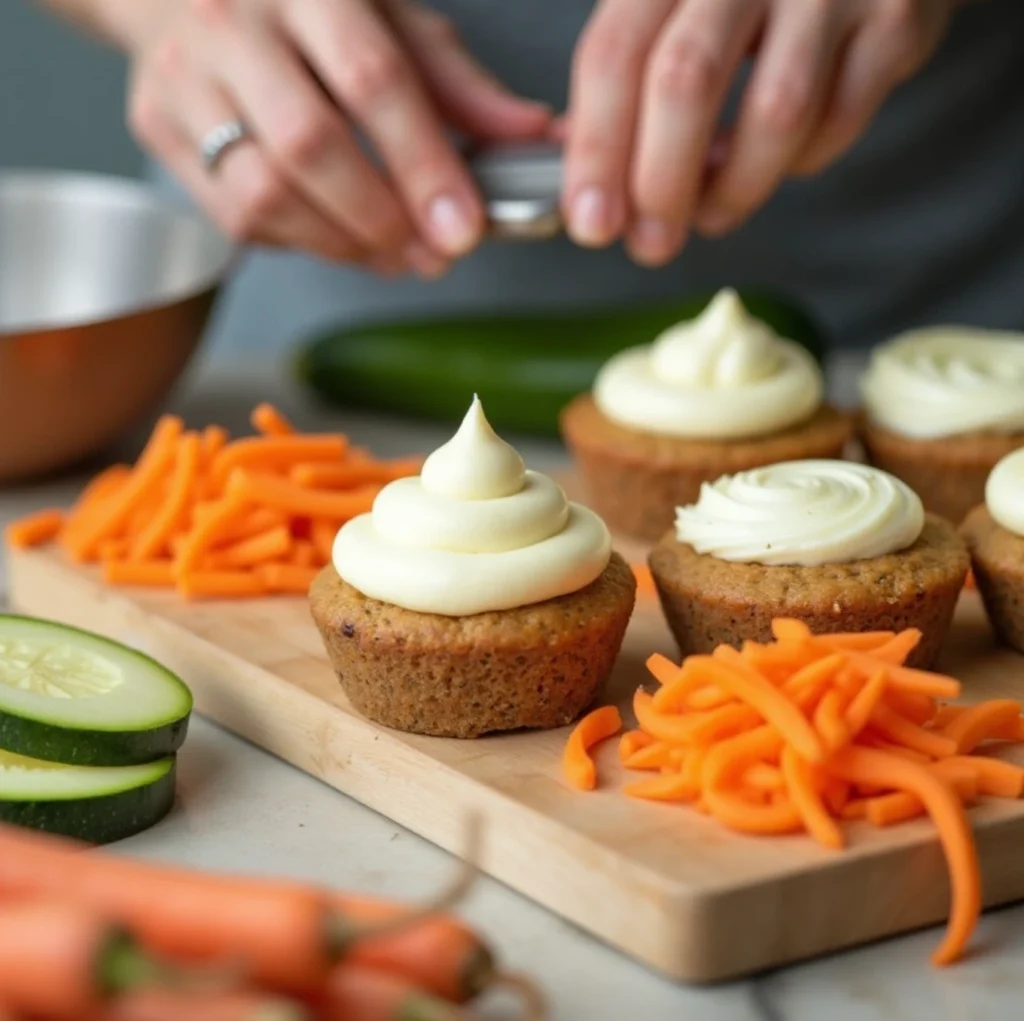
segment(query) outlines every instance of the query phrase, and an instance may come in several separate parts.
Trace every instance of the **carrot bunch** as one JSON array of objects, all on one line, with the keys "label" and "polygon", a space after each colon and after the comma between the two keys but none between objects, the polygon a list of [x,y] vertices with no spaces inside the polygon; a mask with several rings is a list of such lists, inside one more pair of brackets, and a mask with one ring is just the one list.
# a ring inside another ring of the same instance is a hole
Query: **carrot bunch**
[{"label": "carrot bunch", "polygon": [[[863,819],[876,826],[888,826],[927,814],[935,824],[950,867],[952,902],[948,931],[932,960],[942,966],[960,957],[981,912],[981,882],[976,848],[964,806],[979,797],[1019,798],[1024,792],[1024,768],[999,759],[975,754],[986,742],[1024,742],[1024,720],[1019,702],[999,698],[968,706],[950,704],[961,692],[956,679],[902,665],[921,638],[919,631],[813,634],[802,622],[780,618],[773,623],[774,643],[745,642],[740,650],[722,644],[712,654],[689,656],[680,666],[656,653],[646,665],[660,686],[653,695],[638,689],[632,703],[638,726],[621,735],[618,753],[626,769],[658,774],[626,785],[623,792],[635,798],[686,804],[740,833],[763,835],[805,832],[829,850],[845,847],[844,821]],[[563,757],[568,783],[585,790],[597,786],[596,768],[589,749],[623,729],[618,709],[608,705],[586,716],[572,732]]]},{"label": "carrot bunch", "polygon": [[35,1021],[408,1021],[469,1021],[463,1005],[496,985],[514,985],[525,993],[530,1016],[543,1017],[543,1006],[531,982],[498,974],[492,953],[479,935],[449,912],[452,904],[464,893],[473,870],[466,868],[447,891],[422,908],[277,880],[216,875],[118,857],[61,839],[0,825],[0,959],[0,1020]]},{"label": "carrot bunch", "polygon": [[107,583],[176,588],[183,597],[250,597],[281,593],[305,594],[319,569],[329,563],[334,536],[342,523],[369,510],[379,490],[391,480],[418,473],[422,459],[381,460],[350,444],[343,434],[301,434],[270,404],[256,407],[251,418],[257,435],[232,440],[219,425],[189,432],[177,416],[161,417],[135,466],[111,466],[93,479],[68,514],[50,508],[11,524],[5,533],[8,544],[19,549],[56,540],[74,562],[99,564]]}]

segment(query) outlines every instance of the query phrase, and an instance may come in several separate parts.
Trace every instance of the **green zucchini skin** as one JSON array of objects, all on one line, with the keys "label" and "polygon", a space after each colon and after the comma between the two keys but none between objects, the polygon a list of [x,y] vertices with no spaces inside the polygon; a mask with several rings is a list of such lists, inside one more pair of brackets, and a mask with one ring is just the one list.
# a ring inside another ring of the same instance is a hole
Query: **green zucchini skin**
[{"label": "green zucchini skin", "polygon": [[176,759],[169,758],[153,764],[153,779],[148,783],[107,794],[63,800],[5,800],[0,792],[0,822],[77,839],[93,844],[106,844],[121,840],[150,828],[166,816],[174,805],[176,791]]},{"label": "green zucchini skin", "polygon": [[[296,368],[298,376],[327,403],[452,422],[460,420],[474,392],[479,394],[494,427],[517,432],[557,435],[559,412],[577,395],[590,389],[601,366],[619,350],[648,342],[673,323],[694,318],[702,312],[714,294],[702,294],[664,305],[602,311],[482,316],[403,323],[379,323],[333,331],[317,337],[301,348]],[[807,312],[788,299],[760,292],[740,291],[749,312],[765,321],[780,334],[802,344],[821,362],[826,352],[822,332]]]},{"label": "green zucchini skin", "polygon": [[[89,649],[109,651],[109,655],[159,680],[174,707],[150,726],[89,726],[64,720],[46,719],[45,712],[11,711],[0,687],[0,749],[33,758],[71,765],[92,766],[127,766],[143,764],[174,755],[186,740],[193,703],[191,691],[180,678],[154,659],[135,649],[98,634],[48,620],[18,615],[0,615],[0,638],[19,633],[52,637],[70,644],[81,642]],[[90,701],[101,704],[104,699],[117,699],[117,692]],[[64,707],[55,699],[54,716]]]},{"label": "green zucchini skin", "polygon": [[35,758],[71,765],[114,767],[143,764],[175,754],[186,740],[190,716],[147,730],[118,732],[107,730],[73,729],[54,726],[44,722],[0,711],[0,749]]}]

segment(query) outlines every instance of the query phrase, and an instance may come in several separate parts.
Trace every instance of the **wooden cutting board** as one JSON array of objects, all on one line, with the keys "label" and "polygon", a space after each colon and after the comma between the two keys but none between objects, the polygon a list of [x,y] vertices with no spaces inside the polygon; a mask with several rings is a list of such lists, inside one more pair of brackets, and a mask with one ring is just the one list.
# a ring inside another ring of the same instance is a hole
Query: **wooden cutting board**
[{"label": "wooden cutting board", "polygon": [[[851,847],[843,853],[825,852],[805,837],[751,838],[736,835],[686,808],[633,801],[616,791],[624,779],[613,742],[599,752],[600,790],[590,794],[575,793],[561,782],[560,759],[566,731],[516,734],[467,742],[411,736],[382,729],[361,718],[348,704],[326,660],[303,598],[186,604],[169,592],[106,588],[92,570],[71,566],[53,551],[14,552],[9,561],[10,598],[18,610],[93,629],[144,650],[180,673],[194,691],[200,713],[447,849],[462,851],[467,809],[475,809],[486,822],[483,870],[579,926],[674,978],[702,982],[734,977],[941,921],[948,907],[945,865],[932,829],[923,821],[880,832],[862,823],[850,828]],[[943,668],[963,679],[969,697],[1024,696],[1024,659],[994,646],[976,595],[963,596]],[[985,900],[990,905],[1024,897],[1024,802],[992,802],[973,809],[984,870]],[[642,664],[650,653],[675,651],[655,602],[640,601],[608,694],[626,710],[635,687],[650,681]],[[643,551],[623,547],[624,553],[637,559]]]}]

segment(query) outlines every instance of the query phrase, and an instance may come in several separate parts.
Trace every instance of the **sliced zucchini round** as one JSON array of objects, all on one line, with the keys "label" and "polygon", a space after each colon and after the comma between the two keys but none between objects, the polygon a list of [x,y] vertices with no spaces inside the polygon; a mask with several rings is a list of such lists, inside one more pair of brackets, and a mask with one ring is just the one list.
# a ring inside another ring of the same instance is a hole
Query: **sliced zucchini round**
[{"label": "sliced zucchini round", "polygon": [[34,758],[75,765],[118,766],[149,762],[175,753],[185,739],[193,702],[191,692],[181,679],[148,656],[99,635],[57,623],[23,616],[0,615],[0,748]]},{"label": "sliced zucchini round", "polygon": [[65,765],[0,751],[0,821],[75,838],[95,844],[117,841],[149,828],[165,816],[172,806],[175,798],[176,759],[172,756],[141,765],[110,767]]}]

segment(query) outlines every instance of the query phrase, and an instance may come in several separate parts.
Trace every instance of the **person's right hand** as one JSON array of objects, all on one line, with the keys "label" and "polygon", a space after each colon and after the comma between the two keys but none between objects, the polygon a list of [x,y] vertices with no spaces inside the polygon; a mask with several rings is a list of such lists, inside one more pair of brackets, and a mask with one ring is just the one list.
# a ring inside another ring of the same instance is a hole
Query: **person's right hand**
[{"label": "person's right hand", "polygon": [[[153,5],[155,16],[142,20],[128,44],[134,59],[128,119],[137,138],[178,177],[209,214],[235,239],[308,250],[328,259],[361,262],[385,274],[410,269],[428,277],[444,271],[448,261],[473,249],[485,230],[484,210],[469,173],[444,132],[447,124],[479,138],[508,139],[538,137],[548,129],[548,109],[513,95],[479,67],[462,48],[446,18],[406,0],[177,0]],[[231,148],[214,170],[206,170],[199,155],[202,141],[214,126],[240,118],[252,136]],[[358,129],[371,144],[378,159],[372,161],[357,140]]]}]

